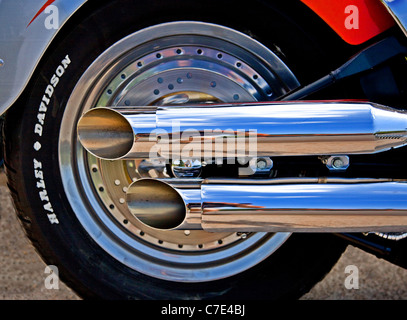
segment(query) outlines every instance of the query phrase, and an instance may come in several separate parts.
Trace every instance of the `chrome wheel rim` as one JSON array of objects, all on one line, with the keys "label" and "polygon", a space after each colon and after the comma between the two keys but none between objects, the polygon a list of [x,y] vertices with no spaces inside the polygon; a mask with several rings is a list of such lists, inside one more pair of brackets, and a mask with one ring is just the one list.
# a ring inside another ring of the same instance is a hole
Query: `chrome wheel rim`
[{"label": "chrome wheel rim", "polygon": [[158,25],[136,32],[110,47],[85,71],[68,100],[60,131],[59,158],[62,181],[69,201],[80,223],[97,244],[110,255],[130,268],[155,278],[183,282],[201,282],[215,280],[232,276],[248,269],[262,261],[278,249],[289,237],[290,233],[218,233],[214,234],[203,231],[169,231],[155,230],[145,226],[132,216],[124,201],[126,189],[130,183],[136,179],[146,177],[167,177],[166,166],[153,158],[140,161],[110,161],[100,160],[86,153],[77,140],[76,124],[82,113],[96,106],[157,105],[174,103],[255,101],[272,99],[298,86],[297,80],[284,63],[269,50],[256,41],[237,31],[216,25],[198,22],[175,22]]}]

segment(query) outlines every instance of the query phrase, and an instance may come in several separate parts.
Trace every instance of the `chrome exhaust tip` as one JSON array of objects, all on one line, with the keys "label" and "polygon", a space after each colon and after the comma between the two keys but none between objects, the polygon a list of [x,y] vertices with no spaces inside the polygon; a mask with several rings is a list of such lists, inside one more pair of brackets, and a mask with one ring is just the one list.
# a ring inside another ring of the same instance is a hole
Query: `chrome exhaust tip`
[{"label": "chrome exhaust tip", "polygon": [[146,225],[153,228],[167,230],[179,228],[185,219],[186,215],[186,207],[182,197],[173,187],[163,181],[152,179],[141,179],[132,183],[127,190],[126,199],[128,207],[133,216]]},{"label": "chrome exhaust tip", "polygon": [[139,107],[95,108],[85,113],[79,121],[77,129],[78,137],[84,148],[97,157],[110,160],[160,157],[167,159],[201,159],[273,156],[293,156],[371,154],[407,145],[407,113],[369,103],[345,102],[315,102],[254,103],[250,104],[170,107]]},{"label": "chrome exhaust tip", "polygon": [[403,181],[395,181],[388,179],[293,178],[289,179],[253,180],[202,180],[182,184],[178,181],[169,182],[147,178],[134,181],[127,190],[127,203],[131,213],[143,223],[153,228],[169,230],[203,230],[211,232],[403,232],[407,231],[407,183]]},{"label": "chrome exhaust tip", "polygon": [[134,139],[134,133],[131,125],[123,115],[117,111],[107,108],[96,108],[90,110],[81,117],[77,125],[77,134],[80,141],[87,151],[97,157],[103,159],[119,159],[125,157],[130,151],[133,145]]}]

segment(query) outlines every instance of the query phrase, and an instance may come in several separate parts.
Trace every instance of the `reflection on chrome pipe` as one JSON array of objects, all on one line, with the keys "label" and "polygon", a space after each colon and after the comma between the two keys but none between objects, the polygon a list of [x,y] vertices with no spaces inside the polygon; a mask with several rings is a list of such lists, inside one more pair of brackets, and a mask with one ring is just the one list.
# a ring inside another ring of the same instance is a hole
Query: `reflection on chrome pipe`
[{"label": "reflection on chrome pipe", "polygon": [[[171,185],[169,181],[142,179],[135,182],[128,188],[127,201],[130,210],[134,216],[149,226],[164,229],[202,229],[212,232],[401,232],[407,231],[407,182],[384,179],[330,179],[295,178],[287,179],[264,180],[260,182],[256,180],[217,180],[191,181],[189,185]],[[150,190],[142,190],[146,183],[150,186]],[[155,204],[156,198],[161,199]]]},{"label": "reflection on chrome pipe", "polygon": [[148,107],[114,108],[95,108],[84,114],[78,124],[78,137],[85,149],[98,157],[110,160],[128,158],[151,158],[155,157],[185,159],[191,158],[198,159],[271,156],[369,154],[383,151],[405,145],[407,140],[407,114],[402,112],[368,103],[344,102],[280,102],[278,103],[259,103],[243,105],[219,105],[184,107],[164,107],[152,108]]},{"label": "reflection on chrome pipe", "polygon": [[165,180],[158,180],[146,178],[135,181],[128,187],[126,195],[126,201],[131,213],[138,219],[145,224],[156,229],[166,229],[191,230],[202,229],[201,224],[201,190],[200,185],[203,180],[197,179],[181,179],[171,180],[167,182]]}]

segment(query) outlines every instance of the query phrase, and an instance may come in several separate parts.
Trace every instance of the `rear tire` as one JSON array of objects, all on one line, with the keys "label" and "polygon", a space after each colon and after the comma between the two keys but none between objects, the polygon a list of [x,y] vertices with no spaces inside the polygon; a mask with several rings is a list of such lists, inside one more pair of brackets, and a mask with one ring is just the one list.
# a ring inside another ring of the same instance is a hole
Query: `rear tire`
[{"label": "rear tire", "polygon": [[[85,155],[81,164],[76,166],[77,158],[84,152],[76,146],[68,147],[75,140],[71,131],[64,131],[67,122],[75,123],[83,110],[78,105],[95,98],[90,86],[78,94],[78,85],[88,73],[94,63],[107,49],[126,36],[148,25],[153,16],[156,23],[172,20],[183,20],[193,12],[200,12],[205,20],[235,27],[247,17],[244,13],[231,17],[212,15],[213,12],[226,13],[228,8],[228,1],[205,2],[204,6],[186,1],[166,1],[157,5],[144,5],[130,1],[117,3],[113,1],[95,11],[81,22],[52,48],[41,64],[23,99],[7,115],[5,125],[5,159],[8,182],[18,215],[27,234],[46,263],[58,266],[62,279],[83,298],[128,299],[297,299],[307,292],[328,273],[346,247],[345,243],[332,235],[318,234],[251,234],[247,240],[224,238],[231,242],[217,247],[208,246],[206,251],[186,246],[177,248],[169,240],[166,247],[132,234],[127,228],[128,220],[114,220],[121,212],[116,203],[111,205],[110,215],[97,215],[96,207],[110,206],[101,194],[114,189],[114,184],[107,189],[101,189],[91,177],[93,168],[100,171],[100,167],[92,167],[91,158]],[[285,51],[281,41],[275,60],[280,61],[277,55],[284,56],[287,62],[296,60],[294,68],[297,72],[306,70],[303,52],[312,52],[319,56],[310,41],[302,53],[289,48]],[[281,29],[290,34],[298,28],[283,16],[259,4],[250,8],[254,15],[262,16],[266,9],[281,24]],[[252,53],[245,50],[229,52],[253,62],[252,67],[271,82],[270,69],[273,64],[260,65]],[[253,18],[241,26],[239,30],[257,36],[259,41],[266,33]],[[257,90],[252,99],[263,99],[270,94],[253,85]],[[281,77],[282,85],[292,89],[295,84],[294,79]],[[205,36],[201,35],[192,41],[192,45],[204,45]],[[160,260],[163,256],[177,256],[182,261]],[[184,274],[180,270],[186,269],[183,263],[195,265]],[[89,196],[89,201],[75,196],[72,192]],[[72,113],[70,106],[78,102],[76,113]],[[297,35],[299,43],[304,44],[303,34]],[[129,56],[128,65],[138,60]],[[247,79],[247,74],[236,72],[243,79]],[[213,38],[207,46],[221,41]],[[288,47],[295,39],[284,40]],[[104,74],[111,82],[115,75]],[[95,188],[84,183],[87,179],[93,183]],[[96,94],[100,97],[106,92],[105,88]],[[228,80],[221,80],[227,85],[235,86]],[[264,42],[270,44],[273,40],[265,37]],[[227,51],[228,44],[217,49]],[[301,72],[300,80],[309,77]],[[148,40],[139,47],[148,47]],[[105,68],[108,61],[98,67]],[[132,243],[127,243],[122,239],[130,239]],[[60,152],[68,148],[72,152]],[[224,28],[217,25],[210,25],[216,28]],[[209,67],[205,74],[210,74]]]}]

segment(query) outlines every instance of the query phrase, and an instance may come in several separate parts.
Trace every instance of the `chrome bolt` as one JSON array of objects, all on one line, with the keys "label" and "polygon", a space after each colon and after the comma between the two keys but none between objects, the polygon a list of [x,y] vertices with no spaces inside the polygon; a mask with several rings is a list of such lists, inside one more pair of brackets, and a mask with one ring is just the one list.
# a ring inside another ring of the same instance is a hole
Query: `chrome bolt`
[{"label": "chrome bolt", "polygon": [[330,171],[342,171],[346,170],[349,166],[349,157],[347,156],[332,156],[327,158],[322,159],[322,161],[327,167]]},{"label": "chrome bolt", "polygon": [[237,236],[241,238],[242,239],[246,239],[248,235],[248,233],[246,232],[237,232]]},{"label": "chrome bolt", "polygon": [[261,157],[257,158],[252,158],[249,162],[249,167],[256,172],[254,173],[256,174],[269,174],[271,170],[273,167],[273,161],[268,157]]},{"label": "chrome bolt", "polygon": [[338,169],[343,167],[344,165],[344,163],[341,158],[338,158],[334,159],[332,164],[334,168],[337,168]]},{"label": "chrome bolt", "polygon": [[257,167],[258,169],[262,169],[266,168],[267,164],[267,162],[263,159],[259,159],[257,162]]}]

